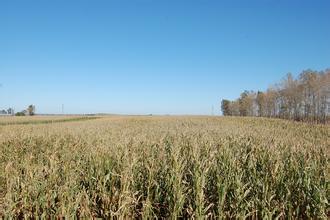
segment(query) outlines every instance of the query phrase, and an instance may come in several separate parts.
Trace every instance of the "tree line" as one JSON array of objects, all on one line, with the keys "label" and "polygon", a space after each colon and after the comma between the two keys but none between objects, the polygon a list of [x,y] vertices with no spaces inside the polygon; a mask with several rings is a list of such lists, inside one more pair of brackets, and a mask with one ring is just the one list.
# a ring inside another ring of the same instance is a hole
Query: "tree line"
[{"label": "tree line", "polygon": [[0,110],[0,114],[7,115],[14,115],[14,109],[12,108],[8,108],[8,110],[2,109],[4,110]]},{"label": "tree line", "polygon": [[20,112],[18,112],[14,115],[19,116],[24,116],[28,115],[30,116],[34,116],[35,114],[36,109],[34,105],[30,105],[27,107],[28,108]]},{"label": "tree line", "polygon": [[20,116],[24,116],[28,115],[31,116],[35,115],[35,113],[36,109],[34,105],[29,105],[27,108],[27,109],[21,111],[16,113],[16,115],[14,109],[12,108],[7,109],[9,110],[0,110],[0,114],[5,115],[11,115]]},{"label": "tree line", "polygon": [[233,101],[225,99],[222,100],[221,104],[221,108],[224,116],[252,116],[263,117],[280,118],[301,121],[305,121],[323,123],[327,122],[330,118],[330,69],[323,71],[306,70],[300,73],[298,77],[294,78],[289,72],[280,82],[271,86],[265,91],[245,91],[241,93],[239,98]]}]

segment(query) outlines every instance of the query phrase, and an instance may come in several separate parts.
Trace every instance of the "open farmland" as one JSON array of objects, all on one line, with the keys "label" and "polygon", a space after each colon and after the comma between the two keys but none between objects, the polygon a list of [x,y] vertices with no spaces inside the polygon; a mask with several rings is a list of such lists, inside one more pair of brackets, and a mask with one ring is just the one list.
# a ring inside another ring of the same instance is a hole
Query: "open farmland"
[{"label": "open farmland", "polygon": [[24,117],[19,116],[15,117],[11,117],[5,116],[0,117],[0,125],[15,125],[34,124],[41,124],[56,123],[60,122],[79,121],[95,119],[98,117],[90,116],[80,116],[76,115],[78,116],[44,116]]},{"label": "open farmland", "polygon": [[329,125],[313,125],[274,119],[222,117],[127,117],[114,116],[81,121],[65,121],[49,124],[7,124],[0,121],[0,217],[49,217],[120,218],[124,219],[139,218],[149,219],[156,218],[197,218],[234,218],[269,219],[277,217],[281,219],[322,218],[326,219],[329,214],[329,162],[330,129]]}]

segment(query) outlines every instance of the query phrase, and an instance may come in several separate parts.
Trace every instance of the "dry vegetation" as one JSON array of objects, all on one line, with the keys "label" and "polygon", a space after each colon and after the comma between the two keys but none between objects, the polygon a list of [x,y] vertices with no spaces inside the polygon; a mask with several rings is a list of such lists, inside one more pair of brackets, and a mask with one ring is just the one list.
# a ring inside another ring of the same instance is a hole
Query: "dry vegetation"
[{"label": "dry vegetation", "polygon": [[281,219],[322,218],[326,219],[329,214],[329,172],[328,160],[330,141],[330,128],[326,125],[311,125],[273,119],[205,117],[109,117],[93,120],[49,124],[7,125],[0,125],[0,217],[69,217],[98,217],[105,218],[118,217],[123,219],[138,218],[150,219],[155,218],[234,218],[269,219],[277,217]]},{"label": "dry vegetation", "polygon": [[33,124],[40,124],[55,123],[60,122],[77,121],[84,120],[95,119],[98,117],[90,116],[81,116],[77,115],[75,116],[35,116],[31,117],[15,116],[16,117],[10,116],[0,116],[0,125],[14,125]]}]

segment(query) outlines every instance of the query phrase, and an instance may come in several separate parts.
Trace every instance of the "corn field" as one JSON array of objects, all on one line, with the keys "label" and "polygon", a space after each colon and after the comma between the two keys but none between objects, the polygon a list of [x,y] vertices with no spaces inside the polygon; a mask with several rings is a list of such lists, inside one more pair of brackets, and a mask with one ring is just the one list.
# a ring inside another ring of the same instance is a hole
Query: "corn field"
[{"label": "corn field", "polygon": [[0,124],[0,218],[40,218],[44,219],[67,218],[140,219],[328,219],[330,214],[329,203],[329,162],[330,129],[329,125],[313,125],[275,119],[226,117],[126,117],[115,116],[84,120],[66,121],[62,119],[59,123]]}]

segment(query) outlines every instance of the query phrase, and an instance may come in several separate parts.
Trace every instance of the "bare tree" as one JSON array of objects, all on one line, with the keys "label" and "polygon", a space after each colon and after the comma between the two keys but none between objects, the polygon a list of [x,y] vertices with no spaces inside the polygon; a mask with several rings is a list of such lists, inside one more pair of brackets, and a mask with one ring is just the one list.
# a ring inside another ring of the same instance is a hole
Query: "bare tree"
[{"label": "bare tree", "polygon": [[35,115],[35,106],[33,105],[29,105],[27,109],[29,115],[31,116]]},{"label": "bare tree", "polygon": [[225,99],[223,101],[222,99],[221,105],[221,109],[223,113],[224,116],[228,116],[232,115],[232,114],[230,110],[230,101]]}]

